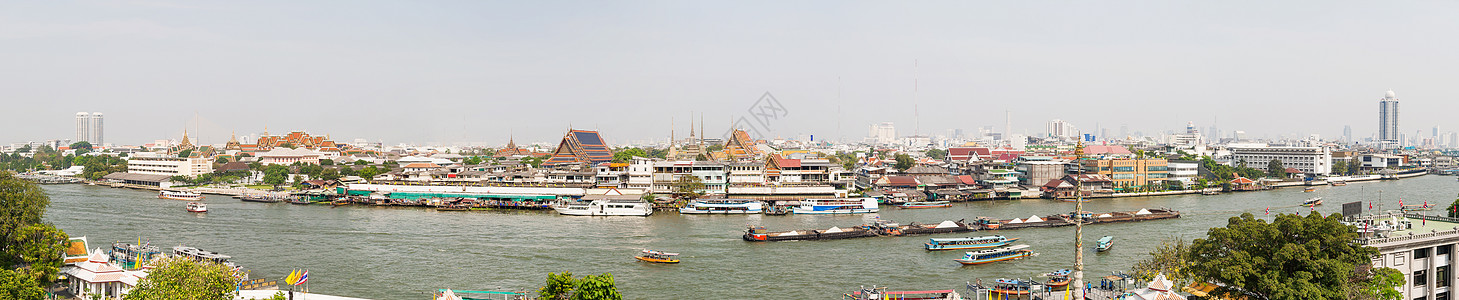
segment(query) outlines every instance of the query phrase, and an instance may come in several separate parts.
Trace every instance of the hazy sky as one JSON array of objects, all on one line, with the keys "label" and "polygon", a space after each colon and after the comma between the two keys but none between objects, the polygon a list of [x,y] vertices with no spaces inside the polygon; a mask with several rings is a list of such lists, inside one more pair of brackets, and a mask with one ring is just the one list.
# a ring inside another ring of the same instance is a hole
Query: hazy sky
[{"label": "hazy sky", "polygon": [[580,1],[0,1],[0,143],[73,137],[76,111],[105,112],[108,143],[136,144],[178,136],[196,112],[205,143],[222,143],[230,132],[306,130],[347,141],[356,138],[394,142],[505,142],[512,131],[519,141],[555,142],[568,127],[600,129],[611,144],[667,138],[671,116],[683,135],[691,112],[705,114],[708,132],[718,136],[762,94],[770,91],[789,112],[770,127],[770,136],[861,139],[870,123],[891,121],[902,135],[914,132],[914,97],[921,112],[921,132],[937,134],[952,128],[1003,127],[1005,110],[1012,110],[1014,132],[1042,133],[1049,119],[1065,119],[1090,132],[1096,125],[1152,132],[1183,128],[1188,120],[1204,130],[1215,117],[1222,131],[1245,130],[1251,135],[1340,134],[1343,125],[1352,125],[1356,137],[1367,137],[1376,130],[1378,100],[1389,87],[1402,99],[1401,131],[1411,134],[1441,124],[1446,131],[1459,130],[1455,115],[1459,76],[1459,5],[1454,2],[1382,1],[999,1],[904,2],[900,1]]}]

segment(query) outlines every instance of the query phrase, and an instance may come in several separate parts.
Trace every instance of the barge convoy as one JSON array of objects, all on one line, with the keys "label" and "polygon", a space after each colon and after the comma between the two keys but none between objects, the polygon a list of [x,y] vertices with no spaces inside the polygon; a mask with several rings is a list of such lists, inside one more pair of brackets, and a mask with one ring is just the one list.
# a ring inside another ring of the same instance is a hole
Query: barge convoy
[{"label": "barge convoy", "polygon": [[[834,227],[822,230],[816,229],[807,229],[783,231],[769,231],[763,226],[750,226],[741,237],[746,241],[756,242],[800,240],[825,240],[859,238],[882,236],[894,236],[967,232],[982,230],[1009,230],[1026,228],[1075,226],[1075,216],[1071,213],[1052,215],[1041,217],[1035,215],[1027,219],[1020,218],[1001,220],[980,217],[973,222],[967,224],[964,220],[954,221],[946,221],[936,224],[926,224],[914,223],[903,225],[889,221],[879,221],[874,224],[868,224],[846,227]],[[1085,225],[1144,221],[1180,218],[1180,212],[1166,208],[1148,208],[1132,212],[1118,212],[1098,213],[1084,212],[1081,216]]]}]

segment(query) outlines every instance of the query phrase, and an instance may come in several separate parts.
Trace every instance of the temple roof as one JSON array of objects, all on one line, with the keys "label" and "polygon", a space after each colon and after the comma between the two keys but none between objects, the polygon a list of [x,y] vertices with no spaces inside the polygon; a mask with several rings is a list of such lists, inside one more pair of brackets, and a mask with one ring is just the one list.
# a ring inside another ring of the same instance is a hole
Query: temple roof
[{"label": "temple roof", "polygon": [[543,162],[544,165],[551,165],[577,163],[587,163],[594,164],[611,161],[613,154],[598,131],[571,130],[564,137],[550,158]]}]

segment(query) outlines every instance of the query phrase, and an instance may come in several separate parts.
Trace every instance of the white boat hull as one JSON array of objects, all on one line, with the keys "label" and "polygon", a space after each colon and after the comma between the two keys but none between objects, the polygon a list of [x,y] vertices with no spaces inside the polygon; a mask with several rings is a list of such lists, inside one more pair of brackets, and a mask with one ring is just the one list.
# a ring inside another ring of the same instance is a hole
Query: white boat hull
[{"label": "white boat hull", "polygon": [[652,214],[653,210],[651,206],[646,202],[616,202],[594,201],[586,204],[582,203],[560,203],[553,206],[554,210],[563,215],[578,216],[648,216]]},{"label": "white boat hull", "polygon": [[796,208],[791,211],[796,214],[854,214],[875,213],[879,212],[879,209],[848,209],[826,210],[820,210],[806,209]]},{"label": "white boat hull", "polygon": [[653,212],[650,210],[635,211],[623,210],[584,210],[560,208],[554,208],[557,212],[563,215],[580,216],[649,216]]}]

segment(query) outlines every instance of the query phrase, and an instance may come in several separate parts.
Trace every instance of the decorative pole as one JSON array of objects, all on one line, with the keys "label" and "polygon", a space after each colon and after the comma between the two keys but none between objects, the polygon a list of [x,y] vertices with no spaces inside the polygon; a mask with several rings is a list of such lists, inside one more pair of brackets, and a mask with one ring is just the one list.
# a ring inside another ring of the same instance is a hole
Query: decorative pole
[{"label": "decorative pole", "polygon": [[1084,171],[1082,160],[1084,153],[1084,147],[1081,140],[1076,145],[1075,151],[1077,171],[1075,179],[1076,185],[1076,202],[1074,215],[1075,225],[1075,257],[1074,268],[1070,285],[1074,291],[1073,298],[1077,300],[1085,300],[1083,285],[1084,257],[1082,240],[1083,210],[1082,175]]}]

